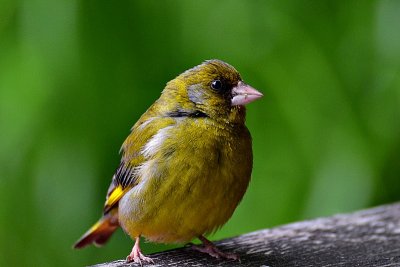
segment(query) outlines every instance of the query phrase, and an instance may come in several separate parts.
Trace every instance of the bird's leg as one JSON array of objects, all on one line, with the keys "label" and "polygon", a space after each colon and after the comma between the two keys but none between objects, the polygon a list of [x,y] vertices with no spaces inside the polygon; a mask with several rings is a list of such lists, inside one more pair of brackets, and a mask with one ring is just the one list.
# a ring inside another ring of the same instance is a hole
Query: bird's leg
[{"label": "bird's leg", "polygon": [[193,245],[192,247],[193,249],[201,252],[206,253],[211,256],[216,258],[220,258],[236,260],[240,260],[239,256],[237,254],[231,253],[225,253],[220,250],[210,241],[203,236],[202,235],[198,237],[199,239],[203,244],[204,245]]},{"label": "bird's leg", "polygon": [[154,261],[150,258],[145,256],[141,253],[140,244],[139,246],[140,241],[140,237],[136,237],[135,239],[135,243],[130,254],[127,256],[126,260],[128,263],[131,262],[140,263],[138,264],[142,265],[142,261],[149,263],[154,263]]}]

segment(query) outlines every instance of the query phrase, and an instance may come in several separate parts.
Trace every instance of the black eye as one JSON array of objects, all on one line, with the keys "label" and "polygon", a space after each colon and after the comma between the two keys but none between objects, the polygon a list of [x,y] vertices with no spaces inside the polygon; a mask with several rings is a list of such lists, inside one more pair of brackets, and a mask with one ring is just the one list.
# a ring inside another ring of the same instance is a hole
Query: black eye
[{"label": "black eye", "polygon": [[212,89],[217,90],[223,89],[222,88],[222,82],[219,80],[215,80],[213,81],[212,81],[211,85]]}]

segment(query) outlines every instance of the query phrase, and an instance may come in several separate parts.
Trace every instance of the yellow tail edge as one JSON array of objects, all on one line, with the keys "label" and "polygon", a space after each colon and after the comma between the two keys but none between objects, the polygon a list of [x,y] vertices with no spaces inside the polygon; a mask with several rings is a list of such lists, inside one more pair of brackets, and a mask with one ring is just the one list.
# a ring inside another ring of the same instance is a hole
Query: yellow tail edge
[{"label": "yellow tail edge", "polygon": [[110,214],[105,215],[90,228],[74,245],[73,248],[78,249],[83,248],[87,246],[92,244],[96,246],[101,246],[105,244],[109,239],[114,232],[119,226],[118,220],[116,216],[114,216]]}]

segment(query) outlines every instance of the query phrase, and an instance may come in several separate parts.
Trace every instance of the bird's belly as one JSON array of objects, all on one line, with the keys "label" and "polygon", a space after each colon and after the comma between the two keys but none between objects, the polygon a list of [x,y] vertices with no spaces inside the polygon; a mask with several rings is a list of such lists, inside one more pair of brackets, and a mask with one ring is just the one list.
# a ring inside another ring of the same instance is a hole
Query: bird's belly
[{"label": "bird's belly", "polygon": [[[221,226],[230,218],[243,195],[249,182],[251,169],[251,159],[244,158],[242,163],[249,165],[250,167],[242,171],[236,171],[237,166],[231,166],[236,162],[232,161],[211,158],[211,160],[201,161],[186,160],[174,166],[170,164],[164,166],[159,162],[152,162],[157,166],[149,166],[160,169],[160,173],[152,173],[152,178],[143,181],[131,190],[120,200],[119,209],[119,218],[122,228],[133,238],[140,235],[153,242],[172,243],[180,243],[187,242],[200,235],[209,233]],[[214,155],[203,155],[209,157]]]}]

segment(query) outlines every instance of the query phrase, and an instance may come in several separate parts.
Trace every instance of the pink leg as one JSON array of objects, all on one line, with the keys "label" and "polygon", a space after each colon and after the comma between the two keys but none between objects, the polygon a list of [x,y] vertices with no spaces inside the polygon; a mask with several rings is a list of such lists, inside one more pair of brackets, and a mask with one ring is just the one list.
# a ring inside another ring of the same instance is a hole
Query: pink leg
[{"label": "pink leg", "polygon": [[238,255],[233,253],[225,253],[220,250],[210,241],[203,236],[198,236],[199,240],[202,241],[203,245],[196,245],[192,246],[193,249],[201,252],[206,253],[211,256],[217,258],[221,258],[228,259],[237,260],[241,261]]},{"label": "pink leg", "polygon": [[126,260],[128,263],[131,262],[140,263],[138,264],[142,265],[142,261],[145,262],[150,263],[154,263],[154,262],[151,258],[144,256],[141,252],[140,245],[139,247],[140,237],[136,237],[135,239],[135,243],[130,254],[127,256]]}]

